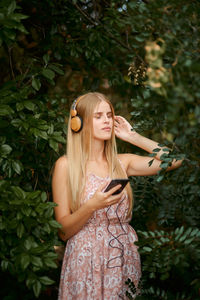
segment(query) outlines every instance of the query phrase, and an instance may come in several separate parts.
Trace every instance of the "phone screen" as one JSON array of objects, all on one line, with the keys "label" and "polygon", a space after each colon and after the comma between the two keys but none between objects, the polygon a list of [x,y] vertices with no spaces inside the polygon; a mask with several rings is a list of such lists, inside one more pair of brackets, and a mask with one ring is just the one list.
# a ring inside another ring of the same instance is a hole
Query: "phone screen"
[{"label": "phone screen", "polygon": [[130,181],[129,180],[128,178],[124,178],[120,179],[113,179],[106,188],[104,192],[107,192],[112,188],[119,184],[121,184],[121,186],[117,191],[112,194],[113,195],[115,195],[121,193],[121,191],[125,188],[126,184]]}]

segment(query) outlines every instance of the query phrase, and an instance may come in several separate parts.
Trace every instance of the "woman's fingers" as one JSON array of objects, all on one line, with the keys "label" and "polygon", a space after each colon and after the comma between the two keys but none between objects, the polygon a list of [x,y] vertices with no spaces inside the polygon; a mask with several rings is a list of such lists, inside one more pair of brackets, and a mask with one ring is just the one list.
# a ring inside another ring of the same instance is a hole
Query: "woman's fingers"
[{"label": "woman's fingers", "polygon": [[122,192],[116,195],[111,195],[108,199],[108,205],[112,205],[118,203],[121,198],[122,200],[122,197],[124,193],[123,190]]},{"label": "woman's fingers", "polygon": [[115,115],[114,118],[115,120],[119,121],[124,119],[124,118],[118,115],[119,116]]},{"label": "woman's fingers", "polygon": [[109,190],[108,192],[105,192],[106,196],[109,197],[121,187],[121,184],[119,184]]},{"label": "woman's fingers", "polygon": [[109,183],[109,181],[106,181],[108,182],[102,184],[96,192],[97,193],[95,193],[98,200],[97,201],[97,205],[98,209],[100,208],[107,207],[116,203],[121,199],[123,192],[123,190],[121,193],[114,195],[112,194],[115,193],[121,186],[121,184],[119,184],[112,188],[107,192],[104,192]]},{"label": "woman's fingers", "polygon": [[103,192],[108,185],[109,181],[107,181],[107,182],[102,184],[99,188],[98,190],[99,192]]}]

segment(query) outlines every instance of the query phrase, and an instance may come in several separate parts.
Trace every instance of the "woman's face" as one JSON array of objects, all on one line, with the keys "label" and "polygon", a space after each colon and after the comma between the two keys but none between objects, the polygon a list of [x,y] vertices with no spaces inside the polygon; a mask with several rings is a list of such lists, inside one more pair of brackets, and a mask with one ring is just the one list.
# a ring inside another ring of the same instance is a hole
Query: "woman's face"
[{"label": "woman's face", "polygon": [[113,114],[110,105],[105,101],[101,101],[96,107],[93,114],[93,137],[94,139],[103,140],[107,140],[111,138],[113,125]]}]

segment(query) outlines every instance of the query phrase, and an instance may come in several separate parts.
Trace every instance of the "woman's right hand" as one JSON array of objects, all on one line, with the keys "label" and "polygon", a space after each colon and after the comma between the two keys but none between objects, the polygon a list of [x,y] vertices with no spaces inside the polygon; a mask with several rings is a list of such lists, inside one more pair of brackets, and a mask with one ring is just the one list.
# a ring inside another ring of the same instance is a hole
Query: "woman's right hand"
[{"label": "woman's right hand", "polygon": [[115,192],[122,186],[119,184],[111,189],[107,192],[103,192],[103,190],[107,187],[108,183],[104,184],[99,187],[99,188],[91,198],[87,201],[87,205],[94,211],[107,207],[114,204],[118,203],[120,199],[121,199],[124,192],[123,191],[120,193],[116,195],[111,195]]}]

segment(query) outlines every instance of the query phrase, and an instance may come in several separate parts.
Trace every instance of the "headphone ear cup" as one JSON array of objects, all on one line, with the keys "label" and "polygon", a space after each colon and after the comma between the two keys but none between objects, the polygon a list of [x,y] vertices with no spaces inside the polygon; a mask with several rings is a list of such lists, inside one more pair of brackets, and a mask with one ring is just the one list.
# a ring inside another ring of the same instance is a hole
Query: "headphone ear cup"
[{"label": "headphone ear cup", "polygon": [[81,130],[83,126],[83,122],[81,117],[79,116],[74,116],[76,117],[72,117],[71,120],[71,127],[72,131],[76,133],[80,131]]}]

